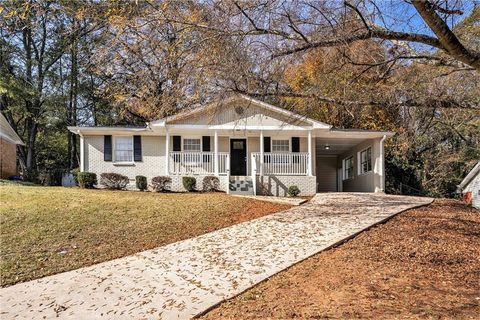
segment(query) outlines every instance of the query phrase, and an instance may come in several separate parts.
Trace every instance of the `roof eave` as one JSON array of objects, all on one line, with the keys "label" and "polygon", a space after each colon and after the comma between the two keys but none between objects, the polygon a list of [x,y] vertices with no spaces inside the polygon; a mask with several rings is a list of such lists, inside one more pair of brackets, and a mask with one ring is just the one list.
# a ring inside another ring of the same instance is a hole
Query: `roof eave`
[{"label": "roof eave", "polygon": [[471,182],[476,175],[480,173],[480,160],[461,182],[457,187],[461,189],[462,189]]},{"label": "roof eave", "polygon": [[136,128],[122,127],[92,127],[72,126],[67,126],[67,128],[71,133],[82,135],[80,134],[99,132],[109,133],[122,132],[133,132],[131,133],[140,132],[149,132],[152,130],[148,127],[140,127]]}]

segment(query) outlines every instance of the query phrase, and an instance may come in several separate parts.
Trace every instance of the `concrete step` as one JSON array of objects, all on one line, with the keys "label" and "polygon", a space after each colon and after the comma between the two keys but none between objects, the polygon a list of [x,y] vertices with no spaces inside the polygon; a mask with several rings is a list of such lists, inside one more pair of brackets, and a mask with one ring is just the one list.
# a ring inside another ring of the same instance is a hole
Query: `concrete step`
[{"label": "concrete step", "polygon": [[248,176],[230,176],[229,183],[229,194],[246,195],[252,195],[254,194],[252,178]]}]

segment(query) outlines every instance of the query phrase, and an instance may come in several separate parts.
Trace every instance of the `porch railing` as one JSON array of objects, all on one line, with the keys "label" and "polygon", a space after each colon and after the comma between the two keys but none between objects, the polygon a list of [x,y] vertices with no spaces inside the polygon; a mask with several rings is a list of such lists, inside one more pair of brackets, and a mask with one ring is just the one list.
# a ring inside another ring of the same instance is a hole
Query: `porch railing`
[{"label": "porch railing", "polygon": [[261,158],[260,153],[252,153],[253,160],[255,161],[256,173],[266,175],[308,175],[308,169],[309,153],[264,153],[264,160],[262,165],[260,161]]},{"label": "porch railing", "polygon": [[[215,152],[175,152],[169,152],[169,174],[215,174]],[[219,174],[227,174],[229,153],[218,153],[218,164]]]}]

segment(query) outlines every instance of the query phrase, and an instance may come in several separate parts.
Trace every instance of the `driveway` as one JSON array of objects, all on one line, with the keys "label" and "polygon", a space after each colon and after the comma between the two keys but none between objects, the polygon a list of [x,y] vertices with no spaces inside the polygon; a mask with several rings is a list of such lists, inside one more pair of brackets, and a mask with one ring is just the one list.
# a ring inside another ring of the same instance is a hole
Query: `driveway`
[{"label": "driveway", "polygon": [[56,317],[63,319],[186,319],[201,313],[222,301],[238,294],[276,273],[402,211],[431,203],[431,198],[408,197],[361,193],[326,193],[316,195],[308,204],[213,232],[204,235],[126,257],[12,286],[0,290],[0,319],[48,319]]}]

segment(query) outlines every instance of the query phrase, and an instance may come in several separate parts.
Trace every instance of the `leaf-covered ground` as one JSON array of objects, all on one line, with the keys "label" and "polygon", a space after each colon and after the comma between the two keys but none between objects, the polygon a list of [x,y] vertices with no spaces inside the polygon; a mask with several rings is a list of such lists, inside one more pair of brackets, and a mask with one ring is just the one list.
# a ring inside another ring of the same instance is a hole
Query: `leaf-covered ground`
[{"label": "leaf-covered ground", "polygon": [[1,285],[5,286],[109,260],[195,236],[234,224],[285,209],[289,206],[230,196],[220,193],[171,193],[167,194],[144,192],[97,190],[87,190],[75,188],[29,186],[0,182],[0,195]]},{"label": "leaf-covered ground", "polygon": [[316,255],[274,276],[265,282],[226,302],[205,315],[204,319],[288,319],[292,318],[313,319],[337,318],[402,319],[426,318],[431,319],[477,319],[480,312],[480,212],[466,207],[459,202],[448,200],[437,200],[430,206],[407,211],[387,222],[359,235],[341,246]]}]

